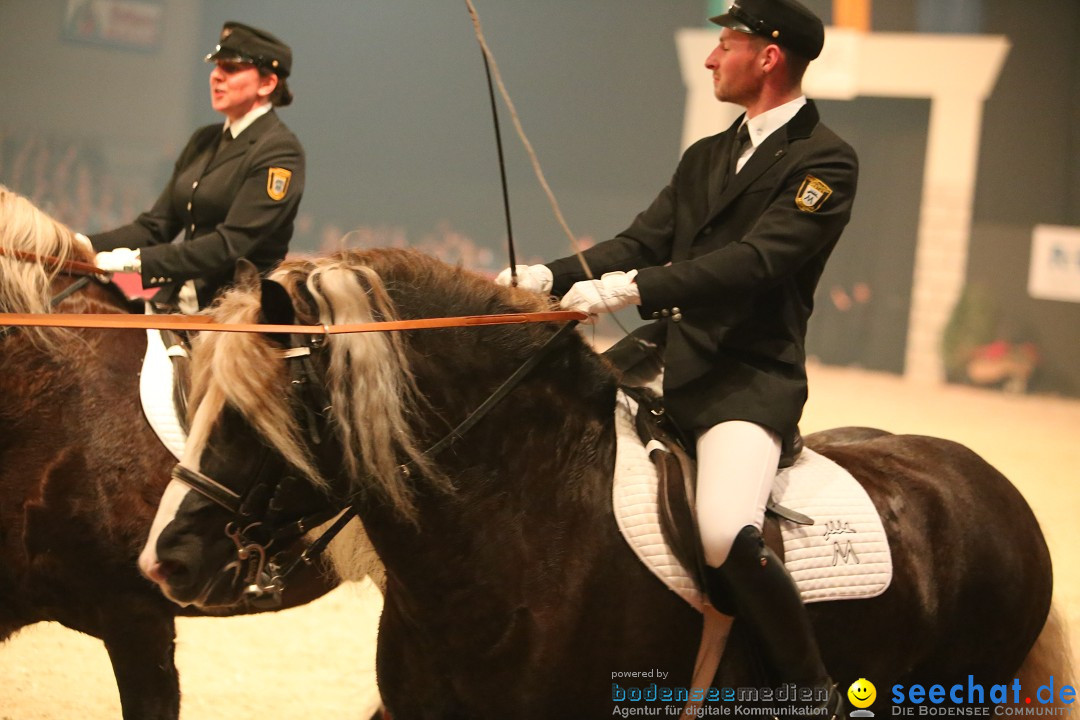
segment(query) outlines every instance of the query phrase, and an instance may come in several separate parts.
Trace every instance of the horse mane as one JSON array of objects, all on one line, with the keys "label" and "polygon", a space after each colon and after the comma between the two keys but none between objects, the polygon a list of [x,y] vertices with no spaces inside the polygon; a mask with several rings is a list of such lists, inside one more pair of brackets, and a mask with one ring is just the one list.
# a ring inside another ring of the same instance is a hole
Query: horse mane
[{"label": "horse mane", "polygon": [[[0,185],[0,312],[23,313],[51,313],[52,282],[62,273],[61,265],[68,260],[77,260],[93,264],[93,256],[77,242],[73,231],[38,208],[27,198]],[[35,342],[44,347],[52,347],[60,339],[71,335],[71,331],[60,328],[28,327],[23,329]],[[59,262],[54,265],[29,261],[5,253],[1,250],[13,250],[41,257],[55,257]]]},{"label": "horse mane", "polygon": [[[403,463],[410,463],[410,473],[446,490],[450,484],[416,444],[423,402],[410,366],[405,340],[399,332],[334,334],[327,339],[326,388],[331,401],[332,424],[340,439],[345,469],[355,492],[374,491],[405,517],[415,518],[414,489],[400,469]],[[435,314],[452,313],[454,307],[486,308],[497,302],[507,305],[507,292],[482,277],[450,266],[411,250],[379,249],[341,252],[322,257],[287,259],[269,277],[284,286],[292,299],[299,323],[310,324],[349,324],[398,319],[399,313],[390,291],[423,292],[447,302],[431,307]],[[216,392],[248,419],[259,435],[316,484],[323,484],[285,391],[288,379],[280,348],[264,335],[240,333],[207,333],[197,342],[193,394],[196,400]],[[260,313],[260,298],[254,287],[237,287],[224,294],[209,312],[219,322],[258,322]],[[527,293],[514,292],[516,310],[545,308],[543,301]]]},{"label": "horse mane", "polygon": [[[72,230],[36,207],[26,198],[0,184],[0,249],[19,251],[41,257],[50,256],[62,261],[72,259],[93,263],[93,259],[77,242]],[[48,267],[44,264],[24,261],[10,255],[0,254],[0,307],[6,312],[29,313],[50,313],[51,284],[61,271],[60,267]]]}]

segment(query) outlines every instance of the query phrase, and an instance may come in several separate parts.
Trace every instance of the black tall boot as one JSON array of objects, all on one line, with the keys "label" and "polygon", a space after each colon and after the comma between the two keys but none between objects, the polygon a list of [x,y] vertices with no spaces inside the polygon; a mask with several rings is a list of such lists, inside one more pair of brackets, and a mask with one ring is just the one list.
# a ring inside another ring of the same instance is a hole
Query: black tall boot
[{"label": "black tall boot", "polygon": [[781,561],[765,544],[759,530],[749,524],[739,532],[723,565],[718,568],[706,567],[707,591],[714,606],[722,612],[734,615],[758,641],[777,682],[794,683],[801,688],[829,688],[828,713],[820,717],[827,720],[831,717],[844,720],[846,713],[842,697],[825,668],[804,606],[794,582]]}]

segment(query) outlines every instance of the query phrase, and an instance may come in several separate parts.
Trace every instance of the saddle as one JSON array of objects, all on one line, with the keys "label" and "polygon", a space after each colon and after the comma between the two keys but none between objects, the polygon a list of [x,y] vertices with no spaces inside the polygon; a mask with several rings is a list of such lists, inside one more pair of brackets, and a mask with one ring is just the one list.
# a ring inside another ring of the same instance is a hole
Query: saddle
[{"label": "saddle", "polygon": [[[620,386],[620,390],[638,404],[633,426],[656,468],[658,479],[658,494],[657,499],[662,534],[678,561],[693,574],[700,587],[704,587],[704,560],[694,507],[696,480],[695,464],[687,448],[691,446],[673,421],[665,414],[661,398],[650,389],[643,387]],[[767,504],[763,535],[768,546],[783,560],[784,549],[778,521],[782,518],[803,525],[814,524],[811,518],[777,504],[770,498]],[[782,449],[779,469],[793,466],[804,447],[801,435],[797,430],[794,437]]]},{"label": "saddle", "polygon": [[[867,492],[848,471],[827,457],[807,447],[794,465],[777,472],[762,529],[766,542],[784,562],[806,602],[874,597],[888,588],[892,575],[891,554],[881,518]],[[619,391],[615,414],[616,454],[612,507],[621,533],[642,563],[672,590],[700,612],[704,604],[703,561],[695,512],[694,462],[668,429],[656,408],[657,400],[633,388]]]},{"label": "saddle", "polygon": [[[639,327],[603,352],[603,356],[618,372],[621,379],[619,387],[641,406],[647,407],[654,416],[661,419],[666,433],[680,444],[689,457],[694,457],[694,443],[682,433],[673,420],[664,415],[662,400],[658,393],[661,375],[663,371],[662,348],[664,327],[658,323]],[[791,436],[781,438],[781,455],[778,467],[782,469],[792,466],[796,461],[803,448],[803,439],[797,426]]]},{"label": "saddle", "polygon": [[157,436],[169,451],[179,460],[182,454],[188,431],[187,409],[190,380],[190,339],[186,332],[162,329],[158,330],[147,330],[147,347],[140,376],[140,399],[144,415]]},{"label": "saddle", "polygon": [[179,331],[168,329],[160,330],[162,342],[166,348],[166,353],[172,362],[173,370],[173,403],[181,426],[186,434],[189,429],[187,409],[191,378],[190,363],[191,339],[188,331]]}]

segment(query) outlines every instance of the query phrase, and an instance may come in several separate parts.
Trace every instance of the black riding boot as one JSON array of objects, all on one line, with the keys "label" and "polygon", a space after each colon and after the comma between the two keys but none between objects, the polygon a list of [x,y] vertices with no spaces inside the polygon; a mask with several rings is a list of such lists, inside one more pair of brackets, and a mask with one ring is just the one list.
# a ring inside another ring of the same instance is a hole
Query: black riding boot
[{"label": "black riding boot", "polygon": [[831,713],[818,717],[824,720],[834,717],[843,720],[847,716],[842,697],[825,668],[804,606],[794,582],[781,561],[765,544],[759,530],[752,526],[746,526],[737,535],[727,559],[720,568],[706,567],[709,599],[718,610],[736,616],[759,642],[776,682],[794,683],[801,688],[829,688],[828,708]]}]

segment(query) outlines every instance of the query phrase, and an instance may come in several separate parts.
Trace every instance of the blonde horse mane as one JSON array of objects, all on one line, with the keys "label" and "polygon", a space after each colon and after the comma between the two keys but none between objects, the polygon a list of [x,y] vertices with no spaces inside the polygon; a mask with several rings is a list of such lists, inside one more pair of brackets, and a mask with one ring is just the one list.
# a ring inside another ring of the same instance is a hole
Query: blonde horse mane
[{"label": "blonde horse mane", "polygon": [[[418,394],[399,332],[374,332],[334,335],[327,339],[325,383],[331,403],[331,422],[344,454],[344,466],[355,492],[374,491],[407,518],[415,518],[413,490],[400,466],[409,462],[413,474],[446,488],[447,483],[417,446],[412,424],[417,421]],[[289,399],[287,368],[280,349],[263,335],[242,333],[205,333],[195,345],[193,404],[217,394],[245,417],[261,437],[315,484],[325,487]],[[374,270],[346,253],[323,258],[287,261],[269,276],[287,289],[302,322],[326,325],[360,323],[396,319],[396,311],[381,278]],[[238,287],[224,294],[209,312],[219,322],[258,322],[261,306],[259,295],[253,287]],[[193,424],[191,436],[204,432]]]},{"label": "blonde horse mane", "polygon": [[[74,232],[36,207],[26,198],[0,185],[0,249],[16,251],[40,257],[54,257],[60,262],[55,266],[25,260],[0,252],[0,311],[16,313],[51,313],[52,283],[61,272],[62,263],[70,259],[93,263],[93,257],[76,242]],[[32,338],[46,344],[69,331],[45,328],[25,328]]]},{"label": "blonde horse mane", "polygon": [[[71,259],[92,262],[93,258],[77,244],[72,230],[34,206],[28,199],[0,185],[0,248],[24,252],[40,257],[53,257],[62,262]],[[0,253],[0,306],[7,312],[42,313],[50,311],[51,284],[61,269],[23,260]]]}]

